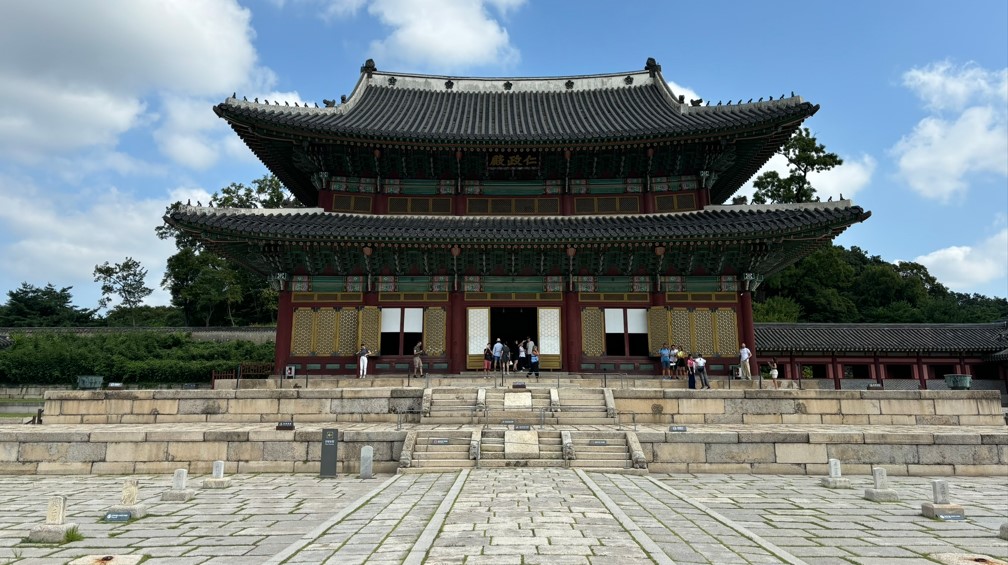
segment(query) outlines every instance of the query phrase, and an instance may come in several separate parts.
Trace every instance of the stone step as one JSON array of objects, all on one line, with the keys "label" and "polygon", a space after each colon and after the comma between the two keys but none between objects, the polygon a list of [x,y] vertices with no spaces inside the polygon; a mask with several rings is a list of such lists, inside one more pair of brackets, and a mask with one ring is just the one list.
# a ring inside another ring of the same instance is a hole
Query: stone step
[{"label": "stone step", "polygon": [[[628,469],[632,468],[632,463],[630,459],[616,460],[577,459],[569,461],[569,467],[599,469]],[[622,464],[616,464],[618,460]]]},{"label": "stone step", "polygon": [[469,456],[468,449],[464,452],[414,452],[413,457],[413,462],[422,461],[445,460],[468,460]]},{"label": "stone step", "polygon": [[523,468],[527,467],[532,468],[552,468],[565,467],[565,461],[561,459],[525,459],[515,460],[493,459],[485,459],[480,461],[479,468],[507,468],[514,467]]}]

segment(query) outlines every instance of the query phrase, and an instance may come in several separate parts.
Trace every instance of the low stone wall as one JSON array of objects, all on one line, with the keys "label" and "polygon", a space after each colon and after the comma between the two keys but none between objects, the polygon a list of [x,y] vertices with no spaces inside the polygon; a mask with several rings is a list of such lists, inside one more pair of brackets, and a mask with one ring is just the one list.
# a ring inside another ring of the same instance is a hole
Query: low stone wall
[{"label": "low stone wall", "polygon": [[638,422],[686,424],[783,424],[874,425],[940,425],[955,426],[982,425],[1005,426],[1005,421],[998,391],[847,391],[825,390],[715,390],[697,391],[677,389],[656,390],[613,389],[614,402],[624,422],[629,414]]},{"label": "low stone wall", "polygon": [[[92,426],[62,426],[57,431],[41,427],[0,427],[0,474],[169,474],[179,468],[186,468],[191,473],[210,473],[214,460],[224,460],[227,473],[291,473],[296,472],[319,473],[321,457],[322,427],[317,425],[291,431],[276,430],[266,426],[237,426],[225,424],[208,424],[197,429],[187,426],[158,430],[151,426],[110,426],[104,429]],[[338,472],[347,473],[359,472],[361,450],[366,444],[374,447],[374,471],[393,474],[398,467],[398,458],[406,432],[394,430],[340,430],[338,434]]]},{"label": "low stone wall", "polygon": [[45,394],[45,424],[133,424],[217,422],[250,423],[274,422],[292,417],[297,422],[398,422],[418,422],[423,389],[402,388],[356,388],[350,389],[196,390],[140,390],[50,391]]},{"label": "low stone wall", "polygon": [[758,426],[751,430],[682,432],[637,431],[651,472],[685,473],[736,473],[829,475],[828,459],[837,459],[842,462],[844,474],[870,475],[873,466],[885,467],[890,475],[940,476],[962,475],[971,476],[1008,476],[1008,429],[994,427],[981,431],[932,426],[928,429],[882,427],[877,431],[851,429],[775,431]]}]

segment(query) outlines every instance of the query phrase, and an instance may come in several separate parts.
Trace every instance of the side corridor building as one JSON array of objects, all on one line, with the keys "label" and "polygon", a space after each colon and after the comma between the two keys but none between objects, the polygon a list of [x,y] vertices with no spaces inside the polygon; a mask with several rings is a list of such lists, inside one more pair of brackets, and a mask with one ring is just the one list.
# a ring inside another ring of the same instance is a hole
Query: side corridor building
[{"label": "side corridor building", "polygon": [[201,240],[207,248],[269,278],[280,292],[275,365],[278,372],[291,365],[301,374],[354,373],[361,342],[377,353],[371,372],[405,371],[416,343],[422,340],[431,369],[442,374],[481,369],[483,347],[499,338],[510,345],[530,336],[540,347],[542,368],[572,372],[647,372],[655,369],[655,356],[663,341],[708,357],[711,374],[726,374],[737,361],[741,342],[758,351],[750,295],[764,278],[795,262],[871,214],[847,200],[793,205],[724,205],[819,107],[795,95],[726,104],[687,99],[672,91],[653,58],[641,70],[608,74],[539,78],[470,78],[386,72],[367,60],[352,94],[316,107],[232,96],[213,108],[306,208],[267,210],[184,207],[165,217],[168,223]]}]

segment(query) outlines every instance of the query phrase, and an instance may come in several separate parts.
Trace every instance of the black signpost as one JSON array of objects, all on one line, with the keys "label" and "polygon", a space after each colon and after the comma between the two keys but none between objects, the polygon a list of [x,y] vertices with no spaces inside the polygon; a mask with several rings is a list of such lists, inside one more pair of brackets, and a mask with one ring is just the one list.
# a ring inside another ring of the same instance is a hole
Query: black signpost
[{"label": "black signpost", "polygon": [[338,447],[338,429],[322,429],[322,436],[321,460],[320,471],[320,477],[337,477]]}]

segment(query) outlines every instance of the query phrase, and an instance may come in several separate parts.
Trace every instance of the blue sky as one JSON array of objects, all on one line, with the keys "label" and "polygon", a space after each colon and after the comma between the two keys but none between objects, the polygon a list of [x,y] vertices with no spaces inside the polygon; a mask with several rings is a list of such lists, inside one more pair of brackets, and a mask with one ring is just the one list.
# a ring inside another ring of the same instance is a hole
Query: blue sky
[{"label": "blue sky", "polygon": [[[813,180],[823,199],[841,194],[874,213],[868,221],[851,228],[836,241],[891,261],[916,260],[952,290],[1006,297],[1008,287],[1008,1],[976,0],[959,4],[926,0],[819,2],[639,2],[532,0],[297,0],[156,2],[143,0],[96,0],[59,3],[0,0],[0,293],[21,284],[71,286],[76,305],[94,308],[101,292],[91,276],[95,265],[135,257],[149,270],[150,304],[168,304],[168,294],[160,288],[165,261],[175,248],[153,235],[166,206],[175,200],[209,201],[209,195],[232,182],[248,183],[267,171],[210,108],[232,93],[261,99],[317,102],[351,92],[366,58],[384,70],[469,76],[548,76],[621,72],[642,68],[648,56],[656,58],[674,91],[715,101],[759,99],[793,92],[822,107],[805,125],[845,164]],[[777,157],[767,167],[785,170]]]}]

